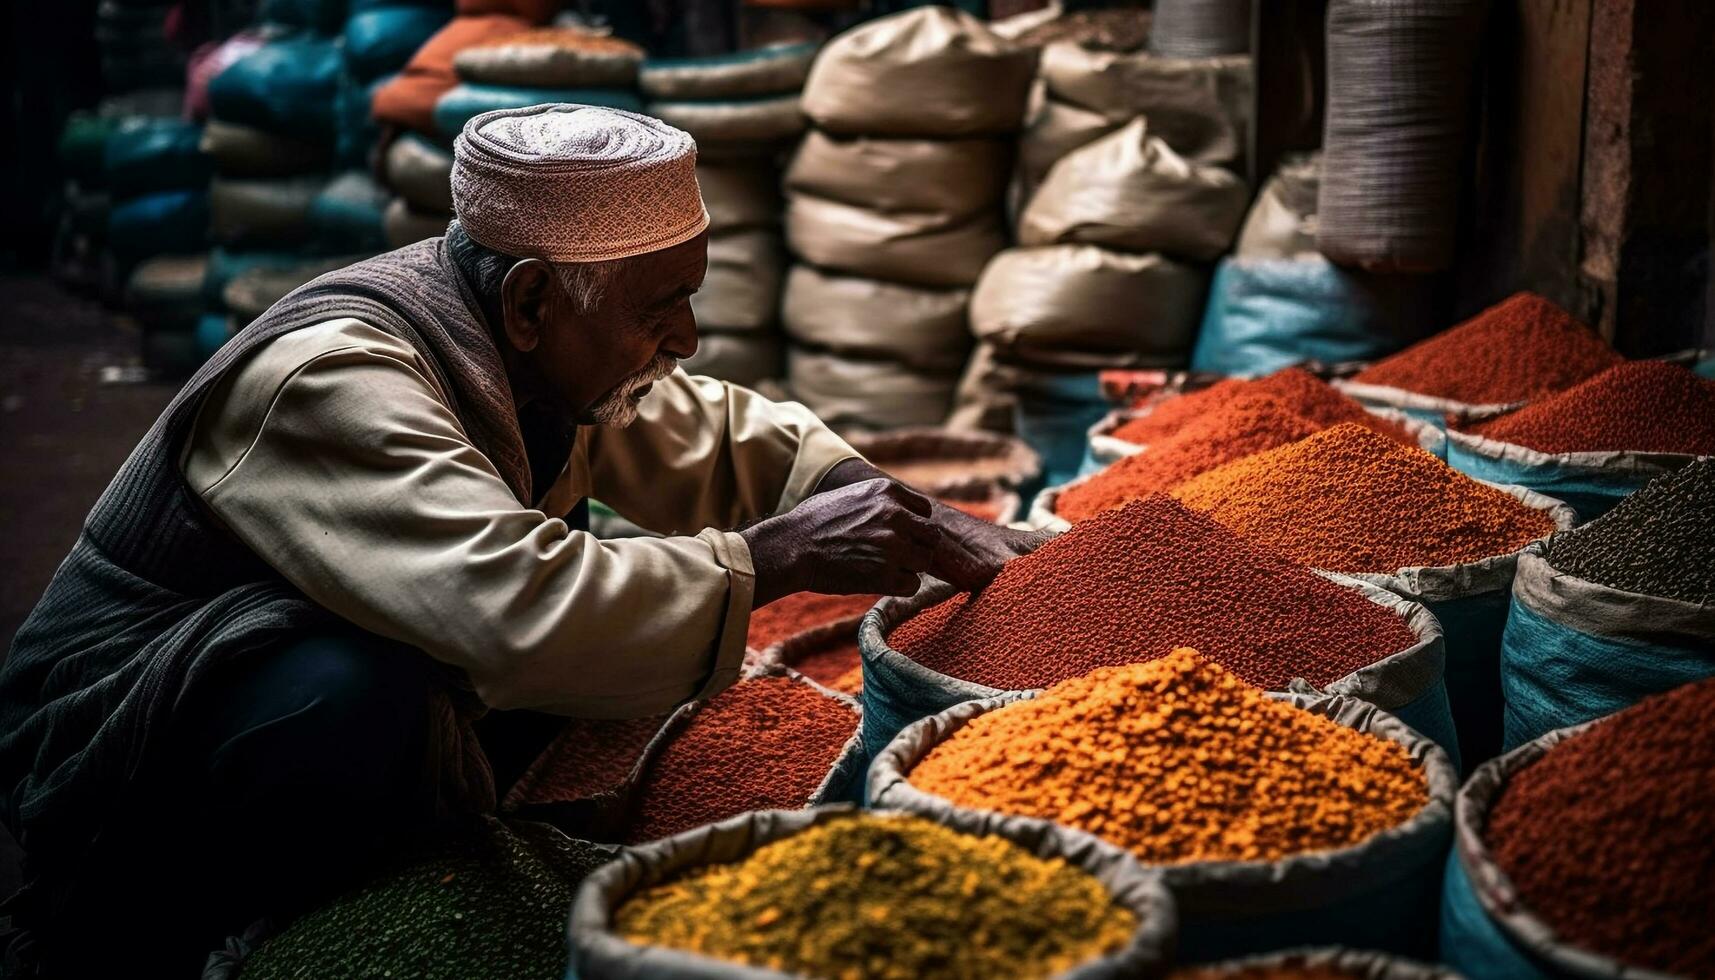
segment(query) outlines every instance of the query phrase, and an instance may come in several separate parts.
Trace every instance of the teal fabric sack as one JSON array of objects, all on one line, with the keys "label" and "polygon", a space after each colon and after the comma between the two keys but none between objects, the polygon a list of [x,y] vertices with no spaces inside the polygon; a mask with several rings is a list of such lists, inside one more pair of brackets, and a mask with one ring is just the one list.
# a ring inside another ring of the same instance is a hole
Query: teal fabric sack
[{"label": "teal fabric sack", "polygon": [[[1079,475],[1083,465],[1089,429],[1111,410],[1112,405],[1101,392],[1098,373],[1092,372],[1061,374],[1031,372],[1028,379],[1021,379],[1014,392],[1014,432],[1038,454],[1042,462],[1041,483],[1050,486],[1067,482]],[[1026,493],[1035,493],[1036,486],[1020,488]]]},{"label": "teal fabric sack", "polygon": [[1551,454],[1454,430],[1447,431],[1447,463],[1459,472],[1487,482],[1523,486],[1570,504],[1581,523],[1593,520],[1656,477],[1675,471],[1696,458],[1685,454],[1626,452],[1586,452]]},{"label": "teal fabric sack", "polygon": [[359,82],[366,83],[401,69],[423,43],[446,23],[450,11],[444,8],[405,5],[356,12],[347,20],[343,34],[343,53],[348,73]]},{"label": "teal fabric sack", "polygon": [[1328,363],[1377,359],[1400,349],[1429,332],[1424,291],[1431,284],[1422,277],[1380,276],[1343,270],[1317,255],[1290,259],[1224,258],[1216,271],[1191,363],[1192,370],[1247,377],[1261,376],[1287,366],[1313,360]]},{"label": "teal fabric sack", "polygon": [[1612,589],[1561,572],[1551,565],[1552,541],[1521,556],[1501,649],[1501,678],[1505,701],[1505,744],[1510,750],[1550,731],[1604,717],[1648,697],[1715,674],[1715,608]]},{"label": "teal fabric sack", "polygon": [[200,189],[213,174],[212,160],[200,151],[201,126],[183,120],[159,119],[119,127],[106,137],[103,150],[103,168],[107,184],[120,198],[161,191]]},{"label": "teal fabric sack", "polygon": [[324,145],[334,142],[342,60],[337,39],[300,35],[269,42],[216,75],[208,85],[212,117]]},{"label": "teal fabric sack", "polygon": [[477,115],[492,110],[518,108],[547,103],[576,103],[639,112],[643,105],[634,91],[621,89],[549,89],[495,86],[465,83],[454,87],[441,96],[434,109],[434,119],[437,130],[448,138],[455,137],[462,131],[464,124]]},{"label": "teal fabric sack", "polygon": [[108,242],[123,264],[153,255],[196,252],[206,247],[210,223],[209,195],[205,189],[160,192],[137,197],[114,206],[108,217]]},{"label": "teal fabric sack", "polygon": [[309,215],[316,241],[322,248],[333,254],[386,251],[387,247],[382,216],[392,195],[365,171],[349,171],[333,179],[311,203]]}]

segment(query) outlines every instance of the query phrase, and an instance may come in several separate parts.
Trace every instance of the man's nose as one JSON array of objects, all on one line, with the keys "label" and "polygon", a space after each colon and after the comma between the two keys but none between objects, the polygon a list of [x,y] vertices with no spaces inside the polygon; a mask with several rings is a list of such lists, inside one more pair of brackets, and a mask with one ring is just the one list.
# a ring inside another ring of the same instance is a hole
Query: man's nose
[{"label": "man's nose", "polygon": [[671,325],[660,346],[661,351],[680,360],[688,359],[695,354],[698,348],[698,336],[696,319],[687,300],[673,316]]}]

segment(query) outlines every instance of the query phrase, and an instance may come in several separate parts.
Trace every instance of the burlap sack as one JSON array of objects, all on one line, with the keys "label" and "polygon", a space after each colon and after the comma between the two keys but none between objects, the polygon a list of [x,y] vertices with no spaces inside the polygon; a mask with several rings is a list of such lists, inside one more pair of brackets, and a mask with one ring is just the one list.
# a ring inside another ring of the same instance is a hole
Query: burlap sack
[{"label": "burlap sack", "polygon": [[581,32],[565,29],[540,29],[461,50],[453,58],[454,71],[464,80],[491,85],[548,88],[609,87],[630,88],[635,85],[643,55],[641,48],[628,50],[619,43],[602,39],[593,45],[579,37]]},{"label": "burlap sack", "polygon": [[1011,169],[1011,147],[1007,141],[992,139],[952,140],[841,138],[813,129],[800,145],[784,177],[787,190],[887,213],[924,212],[957,222],[999,207]]},{"label": "burlap sack", "polygon": [[1150,134],[1146,119],[1139,117],[1116,132],[1074,151],[1056,163],[1019,218],[1018,237],[1021,245],[1086,243],[1129,252],[1160,252],[1202,260],[1211,260],[1227,250],[1245,213],[1249,193],[1243,181],[1223,168],[1191,163],[1175,153],[1163,140]]},{"label": "burlap sack", "polygon": [[880,136],[949,138],[1005,135],[1019,130],[1035,65],[1035,52],[997,36],[977,17],[946,6],[926,6],[880,18],[840,35],[824,47],[811,70],[804,89],[804,111],[821,128],[839,134]]},{"label": "burlap sack", "polygon": [[710,214],[710,234],[741,229],[778,227],[784,206],[775,168],[762,161],[740,162],[707,162],[699,159],[696,170],[703,201]]},{"label": "burlap sack", "polygon": [[888,358],[913,367],[939,372],[954,372],[963,367],[971,343],[965,320],[969,291],[926,289],[827,273],[806,265],[795,265],[788,274],[781,306],[782,325],[790,337],[803,346],[854,356]]},{"label": "burlap sack", "polygon": [[739,333],[704,332],[699,334],[697,353],[681,364],[688,374],[704,375],[747,387],[753,387],[765,379],[778,378],[783,375],[782,342],[773,332],[748,331]]},{"label": "burlap sack", "polygon": [[1293,259],[1316,251],[1316,202],[1321,176],[1321,154],[1295,155],[1283,160],[1269,179],[1249,211],[1235,247],[1235,256],[1246,259]]},{"label": "burlap sack", "polygon": [[715,102],[651,102],[644,111],[690,134],[702,148],[705,143],[723,147],[739,144],[773,146],[796,138],[806,127],[797,94],[752,99]]},{"label": "burlap sack", "polygon": [[771,45],[725,55],[676,59],[649,58],[642,67],[638,81],[643,93],[652,98],[699,100],[743,98],[794,92],[802,89],[818,47],[814,42]]},{"label": "burlap sack", "polygon": [[240,124],[211,120],[204,127],[199,145],[201,152],[211,157],[219,175],[235,177],[278,177],[315,171],[327,165],[330,153],[326,147]]},{"label": "burlap sack", "polygon": [[417,211],[411,208],[403,198],[395,198],[389,205],[383,216],[383,226],[389,247],[398,248],[444,234],[452,218],[451,214],[436,214]]},{"label": "burlap sack", "polygon": [[414,208],[424,212],[451,213],[453,209],[450,180],[453,158],[449,151],[416,134],[405,134],[391,142],[386,151],[382,165],[388,185]]},{"label": "burlap sack", "polygon": [[691,298],[691,306],[699,326],[722,331],[755,331],[771,326],[777,318],[785,261],[784,247],[777,232],[765,228],[714,233],[709,236],[707,272],[701,287]]},{"label": "burlap sack", "polygon": [[1252,62],[1246,55],[1198,59],[1169,58],[1146,53],[1093,52],[1074,43],[1062,42],[1044,47],[1040,71],[1050,98],[1097,113],[1116,125],[1140,115],[1147,117],[1152,133],[1164,139],[1178,154],[1198,163],[1231,165],[1242,159],[1253,94]]},{"label": "burlap sack", "polygon": [[1199,271],[1156,254],[1128,255],[1088,245],[1056,245],[1006,250],[989,263],[971,296],[970,324],[973,336],[994,346],[1006,360],[1064,367],[1169,367],[1183,365],[1189,355],[1203,301],[1204,278]]},{"label": "burlap sack", "polygon": [[947,415],[957,376],[912,370],[896,362],[847,358],[791,346],[787,353],[787,376],[792,395],[835,429],[877,429],[936,425]]},{"label": "burlap sack", "polygon": [[1006,236],[999,211],[964,222],[951,222],[938,215],[919,213],[888,214],[804,194],[789,194],[786,218],[787,240],[794,254],[822,268],[895,282],[940,288],[968,287],[975,283],[989,258],[1006,246]]},{"label": "burlap sack", "polygon": [[1027,199],[1046,177],[1053,165],[1067,154],[1112,132],[1124,125],[1124,120],[1113,122],[1102,114],[1045,95],[1032,112],[1019,142],[1019,171]]}]

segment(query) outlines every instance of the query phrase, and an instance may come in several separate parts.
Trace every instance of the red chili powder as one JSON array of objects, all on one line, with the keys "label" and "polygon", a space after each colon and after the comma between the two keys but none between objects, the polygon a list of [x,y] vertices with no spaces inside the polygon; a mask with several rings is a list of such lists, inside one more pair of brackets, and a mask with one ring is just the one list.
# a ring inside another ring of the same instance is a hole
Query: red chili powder
[{"label": "red chili powder", "polygon": [[858,715],[847,705],[789,677],[763,676],[740,682],[702,706],[651,762],[640,783],[628,841],[634,843],[657,839],[754,809],[803,808],[828,773],[857,727]]},{"label": "red chili powder", "polygon": [[[802,648],[789,651],[784,664],[831,688],[855,695],[861,688],[861,654],[854,627],[850,634],[836,633],[816,643],[803,644]],[[856,684],[852,686],[854,670]]]},{"label": "red chili powder", "polygon": [[1351,590],[1328,581],[1276,553],[1245,542],[1217,524],[1159,493],[1079,524],[1028,555],[1010,561],[976,599],[962,593],[900,624],[889,638],[890,646],[931,669],[999,689],[1039,689],[1098,668],[1156,659],[1181,646],[1191,646],[1253,685],[1279,691],[1295,676],[1320,686],[1412,645],[1416,638],[1403,620]]},{"label": "red chili powder", "polygon": [[1222,463],[1301,439],[1321,429],[1321,425],[1285,409],[1278,400],[1268,396],[1241,393],[1228,403],[1214,408],[1183,426],[1178,432],[1152,444],[1142,452],[1117,461],[1083,483],[1065,489],[1055,501],[1056,513],[1070,522],[1080,521],[1158,491],[1165,491]]},{"label": "red chili powder", "polygon": [[1499,490],[1474,481],[1422,449],[1403,446],[1356,425],[1341,424],[1301,440],[1224,464],[1178,485],[1172,496],[1247,538],[1310,566],[1341,572],[1392,572],[1411,566],[1451,566],[1513,552],[1556,530],[1552,518]]},{"label": "red chili powder", "polygon": [[812,628],[862,616],[882,597],[875,595],[829,595],[802,592],[784,597],[752,611],[747,634],[747,646],[760,650]]},{"label": "red chili powder", "polygon": [[665,714],[645,718],[616,720],[571,719],[507,794],[505,804],[508,808],[539,803],[579,801],[617,791],[632,770],[647,744],[666,720]]},{"label": "red chili powder", "polygon": [[1633,451],[1715,455],[1715,382],[1702,379],[1684,366],[1657,361],[1634,361],[1619,364],[1563,392],[1491,420],[1469,426],[1470,433],[1551,453],[1595,451]]},{"label": "red chili powder", "polygon": [[1715,740],[1710,734],[1710,720],[1715,717],[1715,682],[1712,678],[1644,700],[1561,743],[1511,778],[1492,808],[1485,834],[1494,858],[1518,890],[1524,905],[1574,945],[1673,976],[1715,976]]},{"label": "red chili powder", "polygon": [[1227,379],[1208,388],[1159,403],[1146,415],[1128,422],[1113,433],[1116,438],[1139,445],[1148,445],[1173,435],[1190,422],[1240,396],[1270,396],[1282,408],[1326,427],[1345,422],[1357,422],[1407,444],[1416,445],[1416,440],[1402,427],[1367,410],[1363,406],[1301,368],[1290,367],[1256,380]]},{"label": "red chili powder", "polygon": [[1561,307],[1539,295],[1527,291],[1516,294],[1464,322],[1382,360],[1355,375],[1353,382],[1390,387],[1475,404],[1499,404],[1532,400],[1569,387],[1624,360],[1600,336]]}]

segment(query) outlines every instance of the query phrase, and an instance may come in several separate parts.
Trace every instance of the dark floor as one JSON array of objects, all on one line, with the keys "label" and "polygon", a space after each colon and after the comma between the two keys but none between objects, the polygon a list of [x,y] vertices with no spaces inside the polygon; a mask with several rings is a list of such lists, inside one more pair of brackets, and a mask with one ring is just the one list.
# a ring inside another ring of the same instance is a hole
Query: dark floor
[{"label": "dark floor", "polygon": [[[0,650],[5,650],[75,538],[81,521],[111,476],[174,393],[175,384],[103,384],[103,369],[137,363],[138,334],[95,302],[68,294],[47,278],[0,273],[0,548]],[[17,852],[10,837],[0,828],[0,900],[17,886]]]}]

